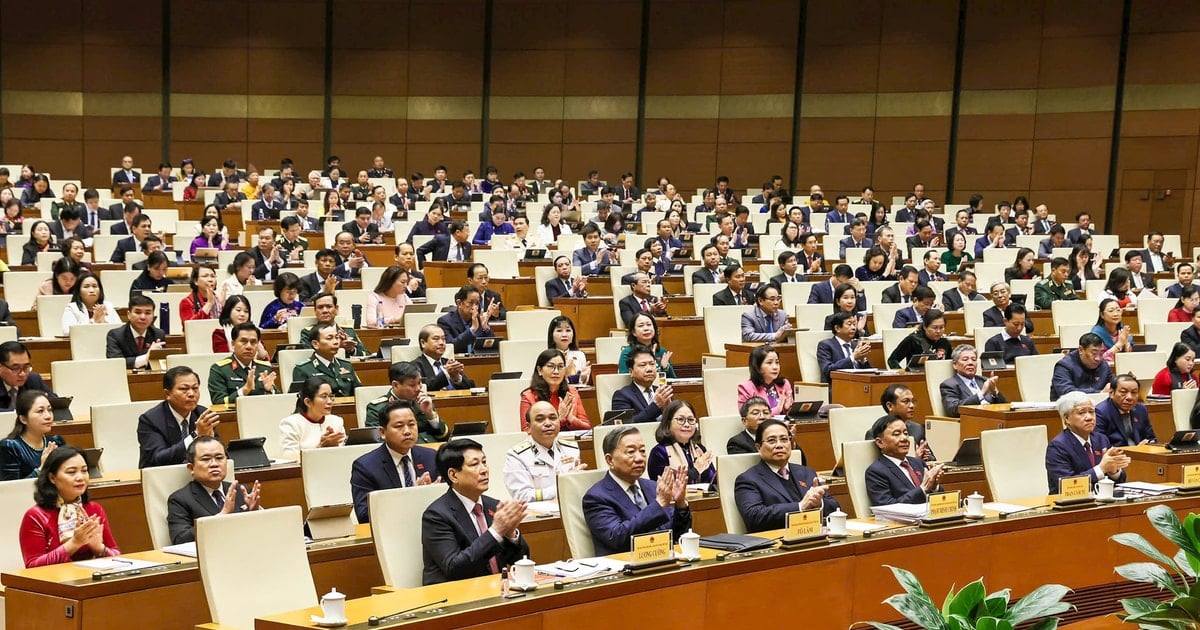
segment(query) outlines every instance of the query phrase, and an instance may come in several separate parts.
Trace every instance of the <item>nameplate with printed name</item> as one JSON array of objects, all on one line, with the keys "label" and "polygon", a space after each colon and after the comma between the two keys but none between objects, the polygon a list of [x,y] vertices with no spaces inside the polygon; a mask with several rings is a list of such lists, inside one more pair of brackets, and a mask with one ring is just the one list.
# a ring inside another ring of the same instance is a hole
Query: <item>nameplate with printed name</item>
[{"label": "nameplate with printed name", "polygon": [[1181,486],[1191,488],[1200,487],[1200,464],[1186,464],[1182,465]]},{"label": "nameplate with printed name", "polygon": [[929,495],[928,499],[929,511],[928,518],[933,520],[958,516],[960,508],[960,491],[955,491],[937,493]]},{"label": "nameplate with printed name", "polygon": [[1079,475],[1081,476],[1065,477],[1059,480],[1059,491],[1063,499],[1071,500],[1074,499],[1084,499],[1090,496],[1092,489],[1089,475]]},{"label": "nameplate with printed name", "polygon": [[787,514],[785,540],[804,539],[819,536],[821,532],[821,508],[809,510],[791,512]]},{"label": "nameplate with printed name", "polygon": [[633,536],[631,540],[631,547],[632,563],[637,564],[663,562],[671,560],[673,551],[672,537],[670,531],[659,531]]}]

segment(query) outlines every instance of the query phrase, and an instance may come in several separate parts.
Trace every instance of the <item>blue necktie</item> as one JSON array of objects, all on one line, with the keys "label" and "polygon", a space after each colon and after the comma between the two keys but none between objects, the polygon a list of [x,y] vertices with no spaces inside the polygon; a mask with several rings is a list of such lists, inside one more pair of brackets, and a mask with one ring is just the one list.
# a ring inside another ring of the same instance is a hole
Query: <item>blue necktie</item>
[{"label": "blue necktie", "polygon": [[414,485],[412,473],[410,469],[410,464],[411,460],[409,455],[404,455],[401,460],[401,467],[403,472],[404,482],[404,487],[413,487]]}]

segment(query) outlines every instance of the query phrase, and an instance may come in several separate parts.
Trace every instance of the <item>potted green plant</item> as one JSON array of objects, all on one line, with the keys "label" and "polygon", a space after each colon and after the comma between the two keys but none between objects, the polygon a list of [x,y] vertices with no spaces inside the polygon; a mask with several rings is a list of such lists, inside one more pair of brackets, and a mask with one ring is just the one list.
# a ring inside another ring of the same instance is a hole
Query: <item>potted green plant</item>
[{"label": "potted green plant", "polygon": [[[1006,589],[987,595],[982,578],[970,583],[956,593],[952,587],[939,610],[914,574],[904,569],[887,566],[906,592],[892,596],[884,601],[910,621],[927,630],[1011,630],[1019,624],[1039,620],[1027,630],[1052,630],[1058,627],[1059,618],[1053,617],[1072,608],[1071,604],[1061,600],[1071,590],[1061,585],[1042,585],[1009,607],[1011,591]],[[896,626],[878,622],[857,622],[852,628],[861,624],[880,630],[901,630]]]},{"label": "potted green plant", "polygon": [[1179,548],[1171,558],[1165,555],[1138,533],[1120,533],[1110,539],[1138,551],[1155,562],[1135,562],[1115,567],[1116,574],[1131,581],[1155,585],[1161,590],[1169,591],[1173,597],[1165,601],[1141,597],[1120,600],[1125,612],[1117,616],[1125,622],[1144,628],[1191,629],[1200,628],[1200,586],[1197,582],[1197,575],[1200,571],[1200,522],[1196,514],[1189,514],[1182,522],[1168,505],[1155,505],[1145,512],[1156,531]]}]

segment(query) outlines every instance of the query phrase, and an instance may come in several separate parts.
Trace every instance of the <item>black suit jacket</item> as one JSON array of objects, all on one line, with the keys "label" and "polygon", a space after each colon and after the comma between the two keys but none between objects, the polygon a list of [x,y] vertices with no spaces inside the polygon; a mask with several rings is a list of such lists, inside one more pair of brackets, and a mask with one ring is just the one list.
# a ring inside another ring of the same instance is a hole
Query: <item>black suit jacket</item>
[{"label": "black suit jacket", "polygon": [[[59,243],[68,236],[64,232],[63,224],[59,221],[49,221],[48,225],[53,237],[54,242]],[[81,221],[72,232],[69,236],[81,239],[89,238],[87,226]]]},{"label": "black suit jacket", "polygon": [[[422,382],[426,384],[428,391],[441,391],[447,389],[449,381],[444,368],[440,374],[436,374],[433,367],[426,356],[423,354],[413,361],[421,371],[422,377]],[[475,387],[474,381],[467,377],[464,371],[461,382],[454,384],[455,389],[469,389]],[[443,357],[441,361],[444,366],[447,360]]]},{"label": "black suit jacket", "polygon": [[[256,246],[247,250],[253,257],[256,265],[253,274],[258,280],[268,280],[267,276],[270,275],[272,281],[280,273],[281,266],[272,264],[273,265],[267,265],[268,256],[263,254],[262,250]],[[284,254],[281,253],[281,259]]]},{"label": "black suit jacket", "polygon": [[281,211],[285,208],[282,201],[275,197],[269,204],[264,200],[259,200],[251,207],[251,220],[279,220]]},{"label": "black suit jacket", "polygon": [[758,451],[754,441],[755,438],[749,434],[746,430],[742,430],[728,439],[726,447],[729,454],[742,454],[757,453]]},{"label": "black suit jacket", "polygon": [[[424,565],[422,581],[424,586],[455,580],[490,575],[489,559],[495,558],[500,567],[512,564],[529,554],[529,547],[523,537],[519,537],[515,543],[506,539],[498,541],[488,531],[481,535],[477,531],[474,516],[468,513],[458,496],[451,490],[431,503],[422,516],[421,536]],[[486,522],[491,526],[498,501],[483,495],[481,501]]]},{"label": "black suit jacket", "polygon": [[[703,284],[708,283],[716,283],[723,282],[723,276],[721,281],[714,280],[711,272],[705,268],[694,271],[692,277],[694,283],[699,283]],[[722,275],[719,269],[718,270],[718,275]]]},{"label": "black suit jacket", "polygon": [[632,409],[636,411],[634,418],[628,422],[640,423],[649,422],[657,422],[661,419],[662,409],[653,404],[647,402],[641,391],[635,383],[631,383],[614,392],[612,400],[612,410]]},{"label": "black suit jacket", "polygon": [[[808,490],[816,484],[816,473],[805,466],[789,463],[788,468],[789,477],[786,481],[764,462],[760,461],[737,477],[735,484],[735,503],[749,533],[785,528],[787,514],[799,510],[799,504]],[[825,494],[822,504],[822,515],[828,515],[840,506],[831,494]]]},{"label": "black suit jacket", "polygon": [[[902,303],[902,297],[897,283],[895,284],[886,288],[882,292],[882,297],[881,299],[882,303]],[[908,297],[911,303],[911,293]]]},{"label": "black suit jacket", "polygon": [[561,297],[582,297],[574,295],[564,284],[562,280],[557,277],[547,280],[544,285],[547,299],[552,305],[554,299]]},{"label": "black suit jacket", "polygon": [[[140,449],[139,468],[186,463],[186,451],[180,425],[176,423],[167,401],[163,402],[140,415],[138,419],[138,428],[137,435]],[[206,408],[198,405],[188,417],[189,432],[195,429],[196,420]]]},{"label": "black suit jacket", "polygon": [[[431,260],[438,261],[447,261],[451,250],[452,235],[436,235],[433,239],[420,246],[415,252],[419,263],[423,267],[427,255],[431,255]],[[469,240],[462,243],[465,258],[470,261],[472,249],[472,245]]]},{"label": "black suit jacket", "polygon": [[112,182],[113,186],[125,184],[129,184],[140,183],[141,175],[136,171],[131,170],[127,173],[124,169],[119,169],[113,175]]},{"label": "black suit jacket", "polygon": [[[36,372],[32,372],[28,376],[24,385],[18,388],[18,395],[30,390],[46,392],[52,398],[57,397],[54,393],[50,392],[40,375]],[[0,409],[7,410],[14,409],[15,403],[10,397],[7,389],[0,385]]]},{"label": "black suit jacket", "polygon": [[[317,278],[316,272],[301,276],[300,281],[299,300],[307,304],[311,298],[324,290],[322,283]],[[336,290],[342,289],[342,278],[333,275],[336,280]]]},{"label": "black suit jacket", "polygon": [[[369,494],[374,491],[402,487],[400,474],[386,445],[381,446],[361,456],[352,463],[350,482],[358,523],[369,523]],[[415,471],[414,482],[426,472],[430,474],[431,480],[437,480],[436,453],[431,449],[415,445],[410,451]]]},{"label": "black suit jacket", "polygon": [[[195,480],[171,494],[168,500],[168,511],[167,520],[172,544],[181,544],[195,541],[195,533],[194,524],[196,519],[219,514],[221,510],[212,497],[209,491]],[[246,509],[244,497],[240,491],[236,495],[235,513]],[[222,494],[227,493],[231,483],[222,481],[221,488]]]},{"label": "black suit jacket", "polygon": [[628,326],[637,315],[643,313],[640,302],[636,296],[631,294],[622,298],[618,303],[621,320]]},{"label": "black suit jacket", "polygon": [[[958,374],[942,382],[939,387],[946,415],[952,417],[960,417],[959,406],[964,405],[980,405],[981,401],[978,395],[972,393]],[[1004,395],[998,391],[993,393],[989,402],[998,404],[1008,402]],[[981,389],[985,380],[977,375],[974,380]]]},{"label": "black suit jacket", "polygon": [[110,262],[124,264],[125,260],[127,254],[138,251],[138,246],[133,236],[129,237],[118,241],[111,256]]},{"label": "black suit jacket", "polygon": [[[130,325],[126,324],[109,331],[106,336],[106,357],[111,358],[124,358],[127,369],[133,369],[137,355],[144,354],[145,350],[139,353],[136,338]],[[161,329],[151,326],[146,331],[144,337],[144,344],[147,349],[154,342],[165,339],[165,335]]]},{"label": "black suit jacket", "polygon": [[225,191],[221,191],[214,196],[213,203],[217,208],[222,210],[232,203],[246,201],[247,199],[244,193],[238,192],[233,196],[228,195]]},{"label": "black suit jacket", "polygon": [[[737,305],[735,301],[734,295],[728,287],[713,295],[713,305]],[[753,306],[755,303],[754,294],[744,287],[741,293],[743,305],[749,305]]]},{"label": "black suit jacket", "polygon": [[[835,370],[865,368],[871,367],[869,361],[857,362],[849,358],[845,358],[840,339],[832,337],[819,341],[817,348],[817,357],[821,373],[821,382],[826,383],[830,382],[830,373]],[[860,340],[856,338],[850,342],[851,349],[856,348]]]},{"label": "black suit jacket", "polygon": [[896,503],[912,504],[925,502],[927,495],[920,486],[925,474],[925,464],[915,457],[906,458],[918,477],[918,483],[914,485],[907,473],[881,455],[879,459],[871,463],[866,472],[866,484],[871,506],[888,505]]},{"label": "black suit jacket", "polygon": [[[964,307],[964,303],[957,287],[947,290],[942,293],[942,304],[945,311],[961,311]],[[970,301],[978,301],[984,299],[980,294],[976,292],[970,296]]]}]

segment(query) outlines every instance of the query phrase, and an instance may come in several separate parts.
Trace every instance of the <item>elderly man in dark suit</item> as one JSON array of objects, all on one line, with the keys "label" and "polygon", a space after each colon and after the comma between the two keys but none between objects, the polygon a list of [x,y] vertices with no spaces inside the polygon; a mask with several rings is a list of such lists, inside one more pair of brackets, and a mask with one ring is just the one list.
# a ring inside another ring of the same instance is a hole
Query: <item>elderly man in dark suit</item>
[{"label": "elderly man in dark suit", "polygon": [[1104,434],[1112,445],[1118,447],[1133,446],[1157,440],[1146,406],[1138,400],[1140,388],[1137,378],[1130,373],[1116,375],[1114,386],[1107,399],[1096,405],[1096,432]]},{"label": "elderly man in dark suit", "polygon": [[571,258],[561,255],[555,258],[553,262],[556,273],[555,277],[547,280],[544,285],[547,299],[552,305],[555,298],[568,297],[574,298],[587,297],[587,283],[586,276],[581,276],[572,280],[571,275],[572,269]]},{"label": "elderly man in dark suit", "polygon": [[171,494],[168,500],[167,522],[172,545],[196,541],[194,524],[197,519],[209,516],[260,509],[260,484],[256,480],[249,491],[244,485],[224,481],[228,468],[225,448],[216,437],[202,436],[195,439],[187,448],[187,467],[192,479],[188,484]]},{"label": "elderly man in dark suit", "polygon": [[1088,474],[1092,485],[1105,477],[1119,483],[1124,482],[1126,477],[1125,470],[1131,460],[1120,447],[1111,447],[1108,438],[1101,432],[1097,430],[1095,407],[1087,395],[1079,391],[1070,391],[1057,399],[1057,410],[1064,423],[1064,430],[1049,443],[1046,452],[1046,464],[1049,494],[1059,493],[1059,483],[1062,478]]},{"label": "elderly man in dark suit", "polygon": [[[880,396],[881,407],[888,413],[879,420],[891,419],[904,421],[906,426],[907,434],[916,444],[914,453],[918,459],[931,462],[936,460],[932,450],[925,440],[925,429],[923,423],[915,422],[915,395],[906,384],[895,383],[888,386]],[[877,438],[872,427],[866,433],[863,439],[872,440]]]},{"label": "elderly man in dark suit", "polygon": [[942,292],[942,302],[943,310],[947,312],[964,310],[965,301],[980,301],[986,299],[976,291],[976,277],[974,273],[968,270],[960,270],[957,287]]},{"label": "elderly man in dark suit", "polygon": [[925,503],[929,494],[937,490],[942,471],[941,463],[927,470],[923,461],[908,455],[911,438],[904,420],[893,416],[884,416],[875,422],[870,432],[880,452],[880,457],[869,465],[865,474],[867,491],[871,506],[888,505],[898,503]]},{"label": "elderly man in dark suit", "polygon": [[599,556],[629,552],[632,535],[669,530],[676,540],[692,527],[692,514],[686,498],[687,471],[685,466],[666,468],[656,483],[642,477],[647,461],[646,447],[637,426],[625,425],[604,436],[603,451],[610,472],[586,492],[582,501],[585,520],[592,536],[595,554]]},{"label": "elderly man in dark suit", "polygon": [[185,366],[177,366],[168,370],[163,377],[165,401],[139,415],[137,434],[140,452],[139,468],[185,463],[187,450],[194,440],[201,436],[220,437],[216,430],[220,421],[217,413],[198,404],[200,389],[199,377],[192,369]]},{"label": "elderly man in dark suit", "polygon": [[468,262],[471,260],[472,248],[469,237],[469,232],[465,223],[458,221],[450,222],[449,235],[437,235],[431,240],[417,248],[416,255],[422,267],[428,255],[434,261]]},{"label": "elderly man in dark suit", "polygon": [[511,564],[529,555],[529,547],[517,528],[526,513],[525,501],[499,501],[483,494],[489,489],[489,468],[481,445],[470,438],[446,442],[439,448],[436,459],[439,474],[449,485],[447,492],[428,506],[422,516],[421,539],[424,565],[422,583],[428,585],[500,573],[500,568]]},{"label": "elderly man in dark suit", "polygon": [[951,354],[952,364],[956,374],[939,384],[939,388],[946,416],[959,417],[960,413],[959,408],[963,405],[976,405],[1009,402],[998,388],[998,375],[985,378],[978,375],[978,357],[975,347],[968,344],[956,346]]},{"label": "elderly man in dark suit", "polygon": [[435,450],[416,445],[419,433],[417,420],[411,404],[407,401],[397,400],[387,404],[381,413],[379,432],[383,443],[380,447],[357,458],[352,464],[350,483],[358,523],[369,523],[369,495],[372,491],[429,484],[438,481]]},{"label": "elderly man in dark suit", "polygon": [[438,324],[427,324],[421,328],[418,334],[418,341],[423,353],[412,362],[421,370],[422,380],[429,392],[448,390],[468,390],[475,387],[475,382],[466,376],[463,364],[455,359],[448,359],[444,357],[447,343],[445,333]]},{"label": "elderly man in dark suit", "polygon": [[738,510],[749,533],[784,528],[788,512],[820,509],[825,516],[839,508],[839,503],[819,483],[815,472],[806,466],[790,463],[789,459],[793,451],[791,431],[784,422],[769,418],[758,425],[755,440],[761,460],[736,478],[734,493]]},{"label": "elderly man in dark suit", "polygon": [[487,307],[481,308],[479,292],[471,286],[465,286],[455,293],[455,308],[439,317],[437,324],[445,333],[447,342],[454,346],[456,354],[467,354],[477,338],[495,336],[489,325],[490,317]]},{"label": "elderly man in dark suit", "polygon": [[788,322],[787,315],[781,307],[780,289],[774,284],[762,283],[755,293],[755,308],[741,315],[741,333],[743,342],[778,342],[784,340],[793,329]]}]

